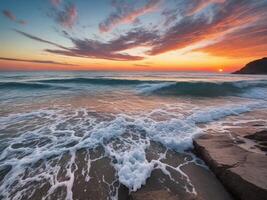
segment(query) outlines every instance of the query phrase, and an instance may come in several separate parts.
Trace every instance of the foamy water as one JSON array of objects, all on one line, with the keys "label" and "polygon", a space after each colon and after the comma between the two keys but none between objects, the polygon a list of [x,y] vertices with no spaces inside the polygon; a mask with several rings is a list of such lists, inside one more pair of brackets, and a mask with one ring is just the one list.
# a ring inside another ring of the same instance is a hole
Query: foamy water
[{"label": "foamy water", "polygon": [[[43,199],[55,198],[54,193],[60,193],[62,199],[73,199],[73,192],[79,170],[82,175],[79,179],[84,179],[85,183],[91,184],[91,165],[101,159],[107,158],[114,169],[114,181],[108,182],[103,177],[103,182],[108,186],[110,199],[118,199],[118,190],[121,184],[125,186],[131,191],[136,191],[144,185],[154,169],[159,169],[171,178],[170,168],[180,173],[185,181],[184,188],[189,193],[196,193],[195,189],[187,175],[180,168],[189,162],[194,162],[198,159],[187,150],[192,148],[192,139],[204,131],[199,124],[205,124],[216,121],[223,121],[225,117],[233,115],[237,116],[254,110],[267,108],[267,76],[249,76],[179,73],[108,73],[70,72],[40,72],[24,73],[2,73],[0,85],[0,170],[4,173],[0,186],[0,197],[4,199],[19,199],[36,195],[39,188],[44,188]],[[147,151],[155,141],[166,148],[191,157],[175,167],[162,162],[166,156],[166,152],[159,152],[157,158],[148,159]],[[85,151],[84,164],[80,164],[81,151]],[[101,148],[99,156],[92,156],[92,151]]]}]

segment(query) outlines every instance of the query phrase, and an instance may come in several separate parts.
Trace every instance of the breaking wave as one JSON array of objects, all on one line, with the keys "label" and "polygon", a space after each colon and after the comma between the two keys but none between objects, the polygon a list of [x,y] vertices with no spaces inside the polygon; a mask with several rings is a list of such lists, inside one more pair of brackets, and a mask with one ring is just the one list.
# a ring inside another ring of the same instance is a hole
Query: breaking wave
[{"label": "breaking wave", "polygon": [[265,81],[250,82],[246,81],[240,81],[238,82],[223,82],[219,83],[211,82],[169,82],[161,83],[143,84],[138,86],[137,89],[140,93],[145,94],[156,94],[160,95],[181,96],[195,96],[212,97],[233,95],[237,95],[246,92],[251,89],[256,88],[267,87],[267,82]]},{"label": "breaking wave", "polygon": [[247,81],[224,82],[185,81],[176,81],[134,80],[123,79],[101,78],[71,78],[69,79],[48,79],[32,81],[22,82],[4,82],[0,83],[0,89],[55,89],[70,88],[82,86],[91,85],[118,86],[118,87],[123,86],[125,87],[130,86],[135,86],[138,93],[148,95],[156,95],[179,96],[196,96],[211,97],[237,95],[247,92],[249,90],[256,88],[267,88],[267,81],[265,80],[252,81],[246,80]]},{"label": "breaking wave", "polygon": [[67,88],[62,86],[58,87],[60,86],[56,86],[49,84],[35,83],[27,82],[4,82],[0,83],[0,89],[64,89]]}]

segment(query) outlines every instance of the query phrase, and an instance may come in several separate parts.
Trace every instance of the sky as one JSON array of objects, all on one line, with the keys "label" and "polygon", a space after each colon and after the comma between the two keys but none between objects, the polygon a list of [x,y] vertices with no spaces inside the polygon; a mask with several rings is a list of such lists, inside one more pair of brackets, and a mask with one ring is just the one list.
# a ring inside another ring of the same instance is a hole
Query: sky
[{"label": "sky", "polygon": [[111,70],[126,71],[130,70],[159,71],[204,71],[215,72],[219,71],[232,72],[242,67],[250,61],[267,56],[267,0],[137,0],[26,0],[0,0],[0,70]]}]

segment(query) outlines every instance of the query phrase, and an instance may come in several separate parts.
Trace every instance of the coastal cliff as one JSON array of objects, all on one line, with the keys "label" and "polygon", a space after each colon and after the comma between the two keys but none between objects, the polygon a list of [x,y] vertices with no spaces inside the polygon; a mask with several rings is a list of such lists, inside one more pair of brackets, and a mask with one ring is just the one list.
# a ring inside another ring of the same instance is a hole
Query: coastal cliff
[{"label": "coastal cliff", "polygon": [[234,74],[267,74],[267,57],[264,57],[264,58],[257,60],[251,62],[246,65],[246,66],[239,70],[233,73]]}]

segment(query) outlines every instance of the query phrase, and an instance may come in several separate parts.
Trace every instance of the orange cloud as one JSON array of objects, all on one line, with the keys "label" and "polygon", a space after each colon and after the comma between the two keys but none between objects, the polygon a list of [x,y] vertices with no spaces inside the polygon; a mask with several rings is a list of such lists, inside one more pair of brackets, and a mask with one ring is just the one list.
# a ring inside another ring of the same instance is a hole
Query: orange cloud
[{"label": "orange cloud", "polygon": [[[266,10],[266,2],[261,4],[258,1],[257,3],[250,1],[238,2],[240,1],[229,1],[219,6],[214,8],[215,10],[211,17],[204,14],[197,16],[186,16],[177,23],[168,29],[167,29],[166,33],[153,42],[152,49],[148,53],[151,55],[155,55],[175,50],[184,48],[188,46],[193,45],[204,40],[214,40],[236,29],[241,29],[244,25],[257,24],[259,20],[266,20],[267,18],[264,14]],[[238,45],[235,47],[238,48]]]},{"label": "orange cloud", "polygon": [[196,50],[197,51],[207,52],[212,55],[230,57],[259,57],[267,55],[267,49],[266,45],[267,37],[267,26],[265,22],[262,22],[259,26],[259,24],[252,25],[233,32],[225,35],[222,40],[218,42]]}]

